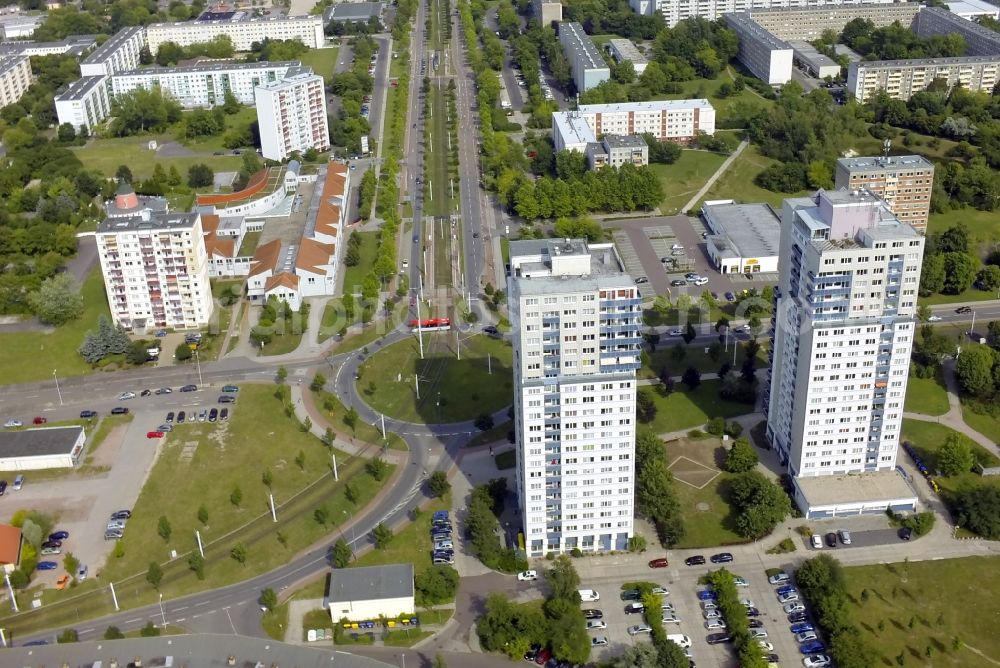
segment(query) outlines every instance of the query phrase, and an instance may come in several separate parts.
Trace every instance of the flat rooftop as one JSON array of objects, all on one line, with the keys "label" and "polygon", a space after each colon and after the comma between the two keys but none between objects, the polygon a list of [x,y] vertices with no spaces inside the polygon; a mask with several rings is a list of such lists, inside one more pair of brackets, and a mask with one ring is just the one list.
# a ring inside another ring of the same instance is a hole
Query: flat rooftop
[{"label": "flat rooftop", "polygon": [[793,48],[795,55],[815,68],[824,67],[840,67],[839,63],[819,52],[808,42],[801,40],[789,40],[788,44]]},{"label": "flat rooftop", "polygon": [[668,110],[682,110],[698,108],[713,108],[708,99],[683,99],[681,100],[669,100],[634,102],[580,105],[579,112],[589,114],[598,113],[657,112]]},{"label": "flat rooftop", "polygon": [[570,144],[583,143],[593,143],[597,141],[593,130],[578,112],[569,111],[565,112],[553,112],[552,117],[553,123],[556,127],[560,135],[564,138],[565,142]]},{"label": "flat rooftop", "polygon": [[564,22],[559,23],[560,42],[568,49],[572,49],[579,57],[584,59],[583,66],[587,68],[608,69],[607,65],[596,46],[591,39],[585,32],[581,24],[577,22]]},{"label": "flat rooftop", "polygon": [[115,73],[115,77],[138,76],[156,76],[176,74],[191,74],[248,70],[286,69],[301,66],[301,61],[269,61],[248,63],[232,61],[226,62],[211,61],[211,62],[200,61],[190,65],[167,67],[149,67]]},{"label": "flat rooftop", "polygon": [[940,58],[907,59],[899,60],[865,61],[850,64],[853,67],[897,69],[907,67],[945,67],[955,65],[991,64],[996,65],[1000,64],[1000,54],[991,56],[971,56]]},{"label": "flat rooftop", "polygon": [[[557,282],[561,291],[587,290],[597,287],[635,287],[630,275],[626,274],[612,243],[591,244],[581,239],[541,239],[537,240],[511,241],[510,246],[510,258],[511,270],[515,272],[519,291],[524,294],[544,294],[552,291],[553,282]],[[552,267],[552,259],[560,257],[586,256],[589,274],[547,275]]]},{"label": "flat rooftop", "polygon": [[139,231],[170,230],[192,228],[200,218],[200,214],[193,212],[154,212],[147,215],[137,215],[124,217],[108,218],[99,224],[97,231],[100,234]]},{"label": "flat rooftop", "polygon": [[795,478],[795,482],[810,507],[860,503],[873,504],[908,499],[912,499],[917,496],[906,481],[895,470],[869,473],[801,477]]},{"label": "flat rooftop", "polygon": [[366,21],[373,17],[379,17],[383,8],[382,2],[343,2],[332,5],[326,13],[324,17],[327,21],[333,20],[340,21]]},{"label": "flat rooftop", "polygon": [[70,83],[66,90],[61,93],[56,95],[54,99],[60,101],[69,101],[82,99],[89,95],[93,89],[99,86],[103,86],[107,77],[102,74],[97,76],[85,76]]},{"label": "flat rooftop", "polygon": [[101,63],[105,61],[109,58],[127,41],[143,31],[143,28],[139,26],[129,26],[121,29],[95,50],[84,59],[83,63],[89,64],[96,63]]},{"label": "flat rooftop", "polygon": [[718,249],[723,251],[718,242],[722,241],[735,253],[734,257],[754,258],[775,256],[779,253],[781,223],[779,215],[767,204],[747,204],[727,203],[725,204],[704,204],[703,208],[704,214],[712,220],[713,226],[721,228],[722,234],[713,235],[713,241]]},{"label": "flat rooftop", "polygon": [[631,40],[616,38],[608,41],[609,47],[622,59],[638,64],[648,63],[646,56],[642,54]]},{"label": "flat rooftop", "polygon": [[346,569],[332,569],[327,596],[328,600],[334,602],[368,600],[380,600],[414,596],[414,578],[413,565],[409,563]]},{"label": "flat rooftop", "polygon": [[726,24],[733,29],[762,43],[772,50],[786,50],[792,48],[789,44],[781,39],[759,24],[746,12],[734,12],[724,14],[723,18]]},{"label": "flat rooftop", "polygon": [[603,138],[604,143],[610,148],[642,148],[647,146],[645,140],[640,135],[605,135]]},{"label": "flat rooftop", "polygon": [[66,427],[36,428],[14,431],[0,431],[0,458],[15,458],[35,456],[62,455],[71,453],[84,429],[78,426]]},{"label": "flat rooftop", "polygon": [[162,668],[169,663],[176,667],[185,666],[204,668],[228,666],[228,656],[236,656],[238,668],[274,666],[309,668],[394,668],[391,664],[329,648],[285,644],[276,640],[234,635],[192,634],[116,640],[106,640],[39,646],[7,648],[3,650],[5,665],[15,666],[76,666],[109,665],[110,660],[117,657],[122,666],[131,665],[132,657],[142,660],[142,665],[148,668]]},{"label": "flat rooftop", "polygon": [[851,172],[861,171],[866,172],[874,171],[923,168],[934,169],[934,164],[922,155],[900,155],[898,156],[862,156],[847,158],[841,158],[837,160],[837,165],[846,169]]}]

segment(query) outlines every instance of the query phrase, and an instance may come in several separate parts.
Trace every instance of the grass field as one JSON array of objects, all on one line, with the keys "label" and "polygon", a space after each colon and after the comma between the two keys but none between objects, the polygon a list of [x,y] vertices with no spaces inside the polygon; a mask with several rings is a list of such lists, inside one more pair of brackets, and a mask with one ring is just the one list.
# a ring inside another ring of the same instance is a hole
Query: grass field
[{"label": "grass field", "polygon": [[904,411],[919,413],[934,416],[939,416],[945,414],[949,408],[947,393],[940,369],[938,373],[934,378],[918,378],[914,376],[909,377],[907,383],[907,391]]},{"label": "grass field", "polygon": [[[944,213],[934,213],[930,215],[927,231],[928,234],[940,233],[951,227],[961,223],[967,227],[971,237],[985,249],[1000,239],[1000,217],[994,212],[982,211],[971,208],[953,209]],[[993,298],[985,296],[979,299]]]},{"label": "grass field", "polygon": [[[657,99],[676,99],[707,98],[716,110],[717,118],[717,124],[730,116],[730,111],[739,103],[748,104],[760,107],[772,106],[774,102],[763,98],[754,91],[748,87],[738,94],[724,98],[717,96],[718,89],[723,83],[733,81],[728,71],[723,71],[713,79],[697,79],[681,82],[682,89],[681,93],[657,96]],[[731,72],[731,68],[726,68]]]},{"label": "grass field", "polygon": [[316,74],[322,75],[327,86],[331,83],[339,52],[339,48],[325,48],[323,49],[310,49],[305,53],[300,55],[298,58],[304,66],[310,66]]},{"label": "grass field", "polygon": [[357,422],[354,431],[343,421],[347,409],[335,394],[323,390],[313,393],[315,404],[326,416],[336,432],[352,435],[361,441],[381,446],[386,444],[390,449],[401,450],[407,450],[405,442],[397,434],[387,431],[387,440],[383,441],[381,432],[379,428],[362,421]]},{"label": "grass field", "polygon": [[[691,345],[682,347],[685,352],[684,357],[678,360],[675,356],[675,350],[676,344],[659,345],[654,353],[648,356],[651,363],[640,368],[638,374],[639,378],[658,378],[660,369],[665,366],[673,376],[680,376],[688,368],[693,367],[704,373],[717,373],[724,363],[729,363],[736,371],[740,369],[746,357],[746,348],[744,344],[737,345],[736,358],[736,364],[733,365],[733,350],[734,342],[730,339],[728,352],[724,349],[718,360],[713,360],[711,356],[705,352],[705,345]],[[761,347],[756,357],[757,363],[757,368],[763,368],[767,366],[767,353],[764,347],[765,343]]]},{"label": "grass field", "polygon": [[351,567],[368,566],[401,563],[413,563],[414,573],[419,574],[431,567],[431,559],[432,543],[430,537],[430,528],[433,512],[440,510],[450,510],[451,505],[449,496],[442,499],[435,499],[422,508],[412,522],[395,534],[387,548],[383,550],[373,549],[352,563]]},{"label": "grass field", "polygon": [[449,222],[451,211],[450,188],[449,184],[448,111],[447,98],[444,83],[439,81],[430,87],[430,116],[427,120],[427,146],[434,146],[426,170],[426,188],[429,199],[427,203],[427,213],[435,217],[434,237],[434,280],[436,286],[452,285],[452,262],[451,255],[453,247],[460,243],[460,239],[452,240],[452,235],[461,233],[458,229],[452,230]]},{"label": "grass field", "polygon": [[[178,139],[182,144],[191,150],[200,153],[211,153],[222,151],[229,155],[232,150],[224,145],[224,132],[216,135],[191,139]],[[241,107],[238,113],[225,117],[226,130],[246,128],[257,121],[256,109],[252,106]],[[180,126],[171,133],[177,137],[181,137],[181,130]],[[178,166],[182,178],[186,180],[186,173]],[[167,136],[161,141],[169,141],[171,137]],[[170,168],[166,164],[165,169]],[[239,160],[239,156],[234,156]]]},{"label": "grass field", "polygon": [[735,532],[735,517],[725,496],[726,489],[733,475],[726,473],[722,473],[700,490],[679,481],[674,483],[681,506],[681,511],[686,520],[684,536],[676,545],[676,549],[711,547],[744,542],[743,538]]},{"label": "grass field", "polygon": [[91,139],[85,147],[69,147],[87,168],[100,171],[107,175],[114,175],[120,165],[127,164],[135,178],[147,178],[152,175],[155,165],[159,162],[166,171],[172,166],[176,167],[185,180],[188,168],[193,164],[204,163],[216,172],[225,171],[238,171],[243,162],[240,156],[227,155],[225,156],[161,157],[147,148],[148,142],[154,139],[161,143],[175,140],[171,135],[145,135],[138,137],[99,139]]},{"label": "grass field", "polygon": [[368,232],[356,231],[351,234],[357,234],[361,242],[358,247],[359,255],[359,262],[354,266],[344,266],[343,294],[349,294],[360,293],[363,278],[371,269],[377,254],[379,233],[375,231]]},{"label": "grass field", "polygon": [[664,190],[665,196],[660,206],[661,212],[665,215],[672,215],[678,213],[691,197],[698,191],[725,160],[726,156],[699,150],[684,150],[676,163],[670,165],[654,164],[649,166],[659,178]]},{"label": "grass field", "polygon": [[[778,162],[760,154],[756,146],[750,144],[707,193],[703,200],[731,199],[743,203],[767,203],[779,209],[784,198],[810,195],[809,190],[791,194],[774,192],[758,187],[754,182],[754,178],[766,168]],[[700,201],[696,206],[700,206]]]},{"label": "grass field", "polygon": [[699,427],[714,417],[729,418],[753,412],[753,406],[724,400],[719,397],[719,381],[715,380],[702,381],[695,390],[689,391],[686,385],[679,383],[676,390],[665,398],[655,391],[651,392],[657,408],[657,413],[652,422],[643,425],[656,433],[672,432]]},{"label": "grass field", "polygon": [[962,409],[963,419],[967,425],[989,438],[996,443],[1000,443],[1000,420],[990,415],[979,413],[973,410],[968,405],[963,405]]},{"label": "grass field", "polygon": [[[91,366],[77,353],[87,331],[95,329],[99,315],[110,316],[100,267],[95,267],[81,287],[84,304],[84,314],[78,319],[57,328],[50,335],[32,331],[0,333],[0,367],[3,371],[4,382],[11,384],[52,379],[54,369],[60,378],[91,373]],[[39,401],[57,401],[54,391],[51,399],[47,397]]]},{"label": "grass field", "polygon": [[878,652],[878,660],[872,657],[871,666],[991,666],[994,662],[988,658],[1000,655],[1000,636],[994,630],[995,619],[1000,613],[1000,559],[993,557],[969,557],[961,559],[942,559],[931,561],[896,563],[846,568],[845,572],[852,615],[868,645]]},{"label": "grass field", "polygon": [[[425,359],[420,360],[418,343],[415,337],[387,347],[371,356],[362,366],[358,388],[367,394],[366,400],[373,409],[402,420],[429,423],[440,423],[470,420],[483,413],[491,414],[512,402],[511,346],[507,343],[484,336],[473,336],[461,342],[461,360],[456,359],[455,332],[424,334]],[[416,395],[415,376],[419,376],[419,400]],[[369,393],[371,383],[375,385],[373,393]]]}]

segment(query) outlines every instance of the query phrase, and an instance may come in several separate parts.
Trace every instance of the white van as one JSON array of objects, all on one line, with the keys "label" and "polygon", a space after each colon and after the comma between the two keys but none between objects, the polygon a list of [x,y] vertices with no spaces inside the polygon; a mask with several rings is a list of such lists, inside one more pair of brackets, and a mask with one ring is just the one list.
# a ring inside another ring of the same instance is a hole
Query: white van
[{"label": "white van", "polygon": [[691,639],[687,636],[683,634],[667,634],[666,639],[673,642],[681,647],[686,649],[691,647],[692,643]]},{"label": "white van", "polygon": [[600,595],[596,590],[586,589],[578,590],[580,597],[583,602],[596,602],[600,600]]}]

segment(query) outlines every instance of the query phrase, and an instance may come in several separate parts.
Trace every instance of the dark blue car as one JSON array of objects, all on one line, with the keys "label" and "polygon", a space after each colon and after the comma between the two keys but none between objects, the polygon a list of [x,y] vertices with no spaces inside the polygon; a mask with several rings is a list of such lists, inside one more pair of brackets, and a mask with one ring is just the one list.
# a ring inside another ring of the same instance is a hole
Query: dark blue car
[{"label": "dark blue car", "polygon": [[722,563],[728,563],[733,562],[734,558],[732,554],[727,552],[716,554],[710,557],[710,561],[715,564]]},{"label": "dark blue car", "polygon": [[69,538],[69,534],[66,530],[61,530],[53,533],[48,536],[50,541],[60,541],[65,540]]},{"label": "dark blue car", "polygon": [[814,626],[810,623],[806,622],[802,622],[791,625],[790,630],[794,634],[811,631],[815,630]]},{"label": "dark blue car", "polygon": [[58,563],[51,561],[42,561],[37,563],[36,570],[54,570],[58,568]]},{"label": "dark blue car", "polygon": [[802,655],[807,655],[825,652],[826,648],[824,644],[820,641],[816,640],[802,644],[799,648]]},{"label": "dark blue car", "polygon": [[698,598],[703,601],[710,600],[717,600],[718,596],[714,591],[708,590],[703,590],[698,592]]},{"label": "dark blue car", "polygon": [[784,595],[788,593],[797,592],[797,589],[792,585],[785,585],[779,588],[775,591],[779,595]]}]

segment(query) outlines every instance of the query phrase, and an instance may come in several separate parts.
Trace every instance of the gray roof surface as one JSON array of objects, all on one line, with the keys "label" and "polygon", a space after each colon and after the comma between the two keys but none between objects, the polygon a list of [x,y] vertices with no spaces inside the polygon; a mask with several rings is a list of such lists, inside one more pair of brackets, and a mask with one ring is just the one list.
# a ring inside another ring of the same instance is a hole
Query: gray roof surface
[{"label": "gray roof surface", "polygon": [[647,146],[645,140],[640,135],[604,135],[603,140],[606,145],[613,148],[641,148]]},{"label": "gray roof surface", "polygon": [[565,47],[575,51],[587,60],[585,67],[592,69],[608,69],[607,65],[593,41],[585,32],[581,24],[577,22],[560,22],[559,27],[560,36],[565,34],[569,42],[562,42]]},{"label": "gray roof surface", "polygon": [[140,215],[116,217],[107,218],[98,225],[97,233],[116,233],[130,231],[148,230],[146,231],[192,228],[199,218],[199,214],[188,212],[152,212],[147,219]]},{"label": "gray roof surface", "polygon": [[7,458],[64,454],[71,453],[76,442],[84,428],[77,426],[65,427],[36,428],[14,431],[0,431],[0,458]]},{"label": "gray roof surface", "polygon": [[[730,204],[705,204],[703,208],[714,224],[720,226],[724,233],[712,238],[726,241],[725,245],[733,250],[736,256],[748,258],[778,255],[780,240],[780,218],[768,204]],[[716,247],[721,249],[720,243],[716,242]]]},{"label": "gray roof surface", "polygon": [[379,16],[382,10],[383,6],[381,2],[341,2],[333,5],[326,13],[324,18],[328,21],[332,20],[343,21],[366,21],[370,18]]},{"label": "gray roof surface", "polygon": [[62,101],[84,99],[96,86],[103,86],[107,77],[104,75],[97,75],[93,76],[85,76],[70,83],[63,93],[56,95],[54,99]]},{"label": "gray roof surface", "polygon": [[121,29],[105,42],[85,58],[82,62],[90,64],[95,63],[101,63],[105,61],[127,41],[143,30],[142,26],[129,26]]},{"label": "gray roof surface", "polygon": [[[521,294],[540,294],[551,293],[554,289],[561,292],[590,290],[602,287],[617,287],[634,286],[633,280],[625,272],[611,243],[592,245],[581,239],[566,240],[562,239],[542,239],[534,240],[512,241],[509,247],[511,268],[540,272],[551,268],[551,258],[556,255],[567,255],[590,254],[590,275],[518,276],[515,281]],[[517,259],[525,256],[533,259]],[[541,261],[534,260],[541,255]]]},{"label": "gray roof surface", "polygon": [[301,61],[271,61],[244,63],[233,61],[224,62],[212,61],[202,61],[189,65],[166,67],[148,67],[119,72],[114,75],[115,77],[138,76],[155,76],[173,74],[183,74],[246,70],[265,70],[297,67],[301,66]]},{"label": "gray roof surface", "polygon": [[256,666],[279,666],[291,668],[317,668],[335,666],[339,668],[393,668],[390,664],[328,648],[284,644],[275,640],[233,635],[198,634],[116,640],[107,640],[3,649],[4,665],[11,666],[64,665],[75,666],[91,666],[99,661],[106,667],[112,658],[117,658],[122,666],[128,664],[132,657],[140,657],[147,668],[159,668],[165,666],[167,657],[171,657],[174,667],[206,668],[227,666],[228,655],[236,656],[238,668],[252,668]]},{"label": "gray roof surface", "polygon": [[861,156],[849,158],[839,158],[836,163],[851,172],[858,171],[870,172],[875,171],[905,169],[934,168],[934,164],[922,155],[902,155],[898,156]]},{"label": "gray roof surface", "polygon": [[409,563],[345,569],[333,569],[327,594],[329,601],[334,602],[368,600],[379,600],[414,596],[414,582],[413,565]]}]

